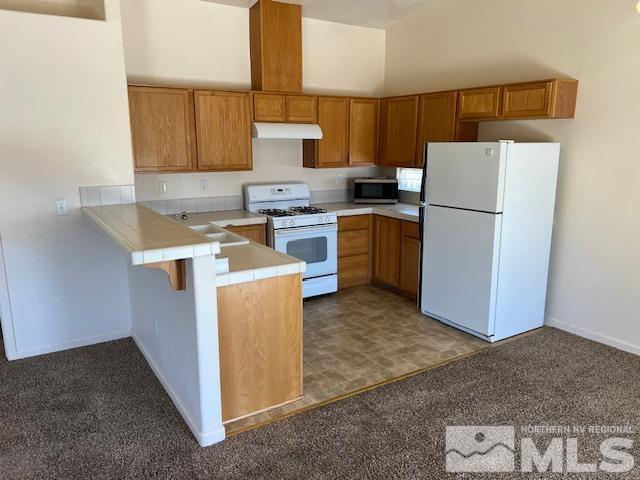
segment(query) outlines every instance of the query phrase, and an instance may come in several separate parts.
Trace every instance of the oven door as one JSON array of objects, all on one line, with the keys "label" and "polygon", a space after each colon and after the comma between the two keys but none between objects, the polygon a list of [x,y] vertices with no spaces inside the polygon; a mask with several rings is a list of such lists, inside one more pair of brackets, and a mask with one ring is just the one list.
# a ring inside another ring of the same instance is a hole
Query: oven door
[{"label": "oven door", "polygon": [[337,274],[337,224],[312,227],[304,227],[278,230],[274,231],[274,246],[276,250],[306,262],[306,270],[303,275],[303,279]]}]

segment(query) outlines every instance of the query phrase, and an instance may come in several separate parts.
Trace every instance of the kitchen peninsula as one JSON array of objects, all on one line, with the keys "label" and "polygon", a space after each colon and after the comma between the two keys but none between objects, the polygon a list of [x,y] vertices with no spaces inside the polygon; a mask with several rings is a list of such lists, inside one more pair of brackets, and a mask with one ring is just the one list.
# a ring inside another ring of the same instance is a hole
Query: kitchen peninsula
[{"label": "kitchen peninsula", "polygon": [[[138,204],[83,208],[84,213],[108,234],[128,255],[132,318],[132,337],[201,445],[210,445],[225,438],[224,423],[300,399],[302,395],[302,319],[301,274],[305,269],[305,263],[253,242],[228,247],[200,232]],[[228,271],[216,272],[217,264],[228,265]],[[216,256],[227,261],[216,262]]]}]

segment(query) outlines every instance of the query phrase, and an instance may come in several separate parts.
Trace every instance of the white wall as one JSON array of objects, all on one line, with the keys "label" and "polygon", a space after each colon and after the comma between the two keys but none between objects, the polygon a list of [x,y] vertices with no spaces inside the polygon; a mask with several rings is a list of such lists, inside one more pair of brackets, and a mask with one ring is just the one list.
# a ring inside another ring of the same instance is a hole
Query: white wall
[{"label": "white wall", "polygon": [[387,32],[386,88],[388,95],[544,78],[564,74],[581,80],[576,120],[498,122],[481,125],[480,140],[508,139],[561,142],[562,149],[547,307],[548,323],[640,353],[640,329],[637,322],[637,308],[640,295],[640,173],[638,129],[640,125],[640,61],[640,17],[635,8],[635,1],[586,2],[577,0],[508,0],[484,0],[480,3],[461,0],[439,0],[420,14],[392,26]]},{"label": "white wall", "polygon": [[[81,215],[78,188],[83,185],[133,184],[132,160],[118,0],[107,0],[107,22],[0,10],[0,146],[0,234],[2,239],[10,305],[2,304],[3,322],[11,322],[15,335],[14,345],[6,345],[9,357],[25,356],[126,335],[130,329],[130,313],[125,259],[116,246]],[[55,198],[68,199],[70,215],[62,218],[55,215]]]},{"label": "white wall", "polygon": [[225,432],[222,422],[218,337],[216,281],[214,256],[204,256],[186,260],[187,289],[176,293],[170,286],[166,274],[160,270],[129,266],[129,282],[131,295],[132,333],[134,339],[201,446],[206,446],[224,440]]},{"label": "white wall", "polygon": [[[219,88],[249,89],[251,85],[250,70],[248,9],[227,6],[196,0],[122,0],[123,29],[127,74],[130,82]],[[385,31],[303,18],[303,86],[307,92],[376,96],[383,92]],[[254,144],[254,170],[250,172],[203,174],[136,175],[137,194],[140,200],[167,199],[206,196],[240,195],[242,183],[267,181],[302,180],[310,184],[312,190],[346,189],[345,177],[368,176],[375,172],[372,168],[316,170],[302,168],[302,141],[256,140]],[[209,189],[206,193],[198,190],[201,177],[209,180]],[[157,187],[160,180],[167,180],[168,192],[162,195]]]}]

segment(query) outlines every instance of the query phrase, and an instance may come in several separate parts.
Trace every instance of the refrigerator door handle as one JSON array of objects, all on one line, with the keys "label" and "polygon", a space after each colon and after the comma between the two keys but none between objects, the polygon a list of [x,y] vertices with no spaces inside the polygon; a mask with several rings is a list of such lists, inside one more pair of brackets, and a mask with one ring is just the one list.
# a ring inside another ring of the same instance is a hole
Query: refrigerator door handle
[{"label": "refrigerator door handle", "polygon": [[427,175],[428,153],[428,143],[424,143],[423,164],[423,168],[421,184],[420,199],[420,203],[423,204],[426,202],[426,185]]}]

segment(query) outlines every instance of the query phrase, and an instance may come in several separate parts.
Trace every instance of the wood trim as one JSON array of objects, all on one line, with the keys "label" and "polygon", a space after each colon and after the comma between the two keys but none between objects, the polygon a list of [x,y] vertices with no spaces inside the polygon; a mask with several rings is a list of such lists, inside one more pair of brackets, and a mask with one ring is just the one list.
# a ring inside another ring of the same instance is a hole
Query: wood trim
[{"label": "wood trim", "polygon": [[177,291],[182,291],[186,290],[185,260],[177,260],[173,261],[168,261],[148,264],[144,264],[143,267],[149,269],[158,269],[163,271],[167,274],[171,288]]}]

